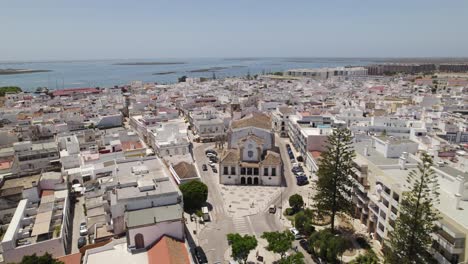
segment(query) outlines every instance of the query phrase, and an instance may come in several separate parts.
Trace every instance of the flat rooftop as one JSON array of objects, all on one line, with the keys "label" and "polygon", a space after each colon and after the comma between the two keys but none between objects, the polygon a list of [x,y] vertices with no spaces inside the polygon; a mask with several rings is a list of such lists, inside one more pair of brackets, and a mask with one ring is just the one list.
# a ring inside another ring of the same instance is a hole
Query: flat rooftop
[{"label": "flat rooftop", "polygon": [[0,189],[0,195],[6,190],[12,188],[16,188],[21,187],[21,189],[25,189],[32,188],[32,186],[34,182],[38,184],[39,184],[39,180],[41,176],[40,174],[35,174],[37,175],[27,176],[23,177],[6,179],[3,185]]},{"label": "flat rooftop", "polygon": [[409,139],[400,137],[386,136],[376,136],[374,137],[389,144],[395,144],[412,143],[417,143]]},{"label": "flat rooftop", "polygon": [[[383,154],[379,152],[374,148],[372,148],[372,142],[370,137],[369,139],[365,139],[358,142],[353,143],[353,146],[356,152],[362,156],[364,158],[371,162],[375,165],[377,166],[394,165],[398,165],[398,158],[386,158]],[[410,157],[408,157],[407,162],[409,164],[417,164],[418,162]],[[364,154],[364,150],[367,145],[368,150],[368,154],[366,157]]]},{"label": "flat rooftop", "polygon": [[149,208],[133,211],[129,211],[125,213],[125,217],[126,223],[128,228],[142,226],[157,223],[182,219],[183,215],[183,210],[180,204],[176,204],[174,205],[162,206]]},{"label": "flat rooftop", "polygon": [[461,225],[465,228],[465,233],[468,229],[468,201],[461,200],[459,205],[463,209],[457,209],[456,206],[457,202],[456,197],[452,194],[441,189],[439,190],[440,194],[439,197],[440,203],[434,206],[444,215],[443,219],[449,218]]},{"label": "flat rooftop", "polygon": [[159,158],[154,157],[154,158],[146,160],[118,163],[118,172],[115,178],[120,184],[122,187],[116,189],[116,196],[117,200],[139,198],[146,196],[151,196],[179,194],[180,192],[174,183],[170,179],[171,175],[169,171]]},{"label": "flat rooftop", "polygon": [[449,166],[445,166],[441,167],[435,167],[436,170],[439,170],[451,176],[457,178],[455,177],[460,176],[464,177],[464,179],[468,180],[468,174],[467,172],[463,172],[459,170]]}]

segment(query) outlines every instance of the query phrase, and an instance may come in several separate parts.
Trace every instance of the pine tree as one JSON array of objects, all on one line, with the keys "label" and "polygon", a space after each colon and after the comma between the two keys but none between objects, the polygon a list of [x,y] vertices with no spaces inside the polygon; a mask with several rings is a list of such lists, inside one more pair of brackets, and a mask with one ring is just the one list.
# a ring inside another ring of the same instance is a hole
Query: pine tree
[{"label": "pine tree", "polygon": [[434,263],[434,260],[429,251],[432,242],[431,233],[436,231],[435,221],[439,219],[437,211],[433,207],[434,203],[438,203],[438,188],[437,177],[431,167],[433,165],[431,157],[427,154],[423,154],[422,159],[422,163],[418,165],[418,171],[414,170],[410,172],[407,180],[409,191],[404,193],[402,201],[399,208],[400,214],[396,221],[395,228],[390,237],[390,244],[385,257],[387,262],[392,263],[410,264],[417,263]]},{"label": "pine tree", "polygon": [[314,197],[315,205],[319,212],[329,214],[331,218],[331,230],[335,231],[335,217],[338,212],[350,212],[352,205],[350,197],[353,183],[349,176],[353,174],[352,169],[353,167],[352,162],[355,155],[354,149],[352,147],[352,135],[350,130],[346,128],[337,128],[328,136],[326,150],[322,153],[317,174],[318,178],[316,190],[317,192]]}]

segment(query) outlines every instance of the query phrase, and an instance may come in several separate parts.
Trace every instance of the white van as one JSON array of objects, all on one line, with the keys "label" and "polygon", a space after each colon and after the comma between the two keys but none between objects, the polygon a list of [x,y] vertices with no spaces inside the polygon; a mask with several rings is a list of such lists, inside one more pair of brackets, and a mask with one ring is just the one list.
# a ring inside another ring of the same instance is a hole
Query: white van
[{"label": "white van", "polygon": [[302,237],[297,229],[293,227],[294,228],[290,228],[290,232],[294,235],[295,239],[301,239]]},{"label": "white van", "polygon": [[208,207],[202,207],[203,219],[205,221],[209,221],[210,219],[210,217]]}]

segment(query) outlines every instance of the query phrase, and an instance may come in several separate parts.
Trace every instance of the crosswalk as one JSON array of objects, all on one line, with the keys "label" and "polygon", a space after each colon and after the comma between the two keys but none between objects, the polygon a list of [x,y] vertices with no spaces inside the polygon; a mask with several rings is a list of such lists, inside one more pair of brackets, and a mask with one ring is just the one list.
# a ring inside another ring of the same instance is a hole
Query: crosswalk
[{"label": "crosswalk", "polygon": [[250,234],[251,232],[249,223],[247,217],[234,217],[233,220],[234,228],[235,232],[243,235],[246,234]]},{"label": "crosswalk", "polygon": [[224,213],[224,206],[222,204],[218,204],[214,206],[213,209],[214,213],[217,215],[225,214]]}]

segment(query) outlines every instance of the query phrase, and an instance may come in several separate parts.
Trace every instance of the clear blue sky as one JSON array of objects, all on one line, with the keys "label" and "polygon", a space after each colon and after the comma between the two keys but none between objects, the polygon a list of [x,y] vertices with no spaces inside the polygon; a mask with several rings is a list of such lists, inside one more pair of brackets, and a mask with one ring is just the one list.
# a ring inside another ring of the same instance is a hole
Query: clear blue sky
[{"label": "clear blue sky", "polygon": [[468,1],[464,0],[394,0],[390,1],[370,0],[277,1],[249,0],[186,0],[155,1],[137,0],[82,0],[78,1],[66,0],[1,0],[0,5],[0,60],[86,59],[125,58],[231,57],[267,56],[272,57],[302,56],[317,57],[410,57],[439,56],[468,57]]}]

